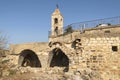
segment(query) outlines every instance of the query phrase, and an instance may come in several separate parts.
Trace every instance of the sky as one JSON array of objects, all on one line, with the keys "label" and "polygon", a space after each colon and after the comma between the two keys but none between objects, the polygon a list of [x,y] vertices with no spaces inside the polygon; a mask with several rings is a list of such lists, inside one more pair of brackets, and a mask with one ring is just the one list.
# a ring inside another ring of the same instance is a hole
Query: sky
[{"label": "sky", "polygon": [[48,31],[51,30],[51,15],[54,11],[56,8],[56,4],[60,5],[59,6],[59,9],[62,14],[64,17],[64,26],[66,26],[72,23],[81,22],[99,19],[112,17],[119,16],[120,16],[120,0],[0,0],[0,33],[1,31],[3,35],[6,35],[8,40],[9,44],[16,44],[32,42],[48,42]]}]

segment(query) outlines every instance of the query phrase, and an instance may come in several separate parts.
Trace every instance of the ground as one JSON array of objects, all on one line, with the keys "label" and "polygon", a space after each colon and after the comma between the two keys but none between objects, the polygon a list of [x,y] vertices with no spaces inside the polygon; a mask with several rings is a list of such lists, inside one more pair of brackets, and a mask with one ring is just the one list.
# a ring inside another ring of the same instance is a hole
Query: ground
[{"label": "ground", "polygon": [[[44,80],[63,80],[62,77],[60,75],[52,74],[51,76],[50,74],[45,74],[45,73],[23,73],[23,74],[17,74],[17,75],[13,75],[8,77],[4,77],[0,79],[0,80],[43,80],[44,79]],[[58,79],[59,78],[59,79]],[[61,78],[61,79],[60,79]]]}]

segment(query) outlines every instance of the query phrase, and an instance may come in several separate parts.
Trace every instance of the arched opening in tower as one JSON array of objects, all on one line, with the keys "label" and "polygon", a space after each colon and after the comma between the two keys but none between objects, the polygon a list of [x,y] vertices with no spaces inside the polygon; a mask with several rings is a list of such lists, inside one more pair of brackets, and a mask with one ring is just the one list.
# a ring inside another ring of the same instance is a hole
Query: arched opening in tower
[{"label": "arched opening in tower", "polygon": [[28,50],[23,50],[20,54],[18,62],[18,66],[19,65],[23,67],[28,67],[26,66],[35,67],[41,67],[41,65],[40,61],[38,57],[35,53],[35,52],[32,51],[32,50],[26,49]]},{"label": "arched opening in tower", "polygon": [[67,72],[69,69],[69,58],[68,58],[66,54],[65,56],[65,54],[61,49],[57,48],[53,49],[49,54],[49,63],[50,67],[56,67],[54,66],[59,67],[65,67],[64,72]]},{"label": "arched opening in tower", "polygon": [[54,24],[57,24],[58,22],[58,18],[55,18],[54,20]]}]

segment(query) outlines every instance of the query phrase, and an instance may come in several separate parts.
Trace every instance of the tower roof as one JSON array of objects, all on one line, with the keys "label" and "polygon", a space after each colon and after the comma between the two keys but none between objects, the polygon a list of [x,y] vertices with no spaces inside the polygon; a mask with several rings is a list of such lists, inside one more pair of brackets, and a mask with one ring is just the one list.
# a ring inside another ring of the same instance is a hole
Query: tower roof
[{"label": "tower roof", "polygon": [[58,5],[56,5],[56,8],[52,15],[58,15],[58,14],[62,16],[62,15],[59,9]]}]

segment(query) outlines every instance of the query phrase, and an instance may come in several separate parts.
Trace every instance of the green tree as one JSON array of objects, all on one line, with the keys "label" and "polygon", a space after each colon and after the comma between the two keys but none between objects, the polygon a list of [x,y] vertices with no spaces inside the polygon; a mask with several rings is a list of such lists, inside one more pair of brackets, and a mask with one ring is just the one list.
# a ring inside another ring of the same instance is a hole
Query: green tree
[{"label": "green tree", "polygon": [[73,31],[71,24],[70,26],[69,24],[65,30],[65,33],[72,33]]}]

